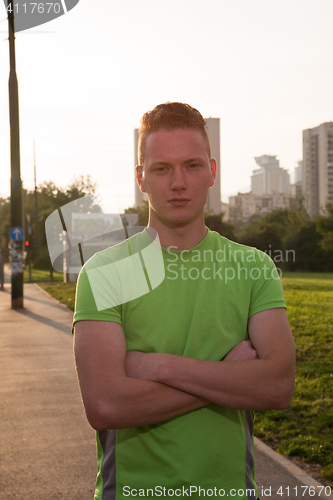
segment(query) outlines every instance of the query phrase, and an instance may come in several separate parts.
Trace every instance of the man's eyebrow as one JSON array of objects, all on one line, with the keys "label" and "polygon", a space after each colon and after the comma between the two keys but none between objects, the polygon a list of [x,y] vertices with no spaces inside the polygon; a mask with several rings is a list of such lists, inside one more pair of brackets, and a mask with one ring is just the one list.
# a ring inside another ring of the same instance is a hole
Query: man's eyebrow
[{"label": "man's eyebrow", "polygon": [[204,159],[199,157],[195,157],[197,158],[192,158],[187,160],[186,159],[184,163],[202,162],[204,161]]},{"label": "man's eyebrow", "polygon": [[167,166],[171,164],[169,162],[157,161],[155,163],[154,161],[151,165],[151,167],[156,166]]},{"label": "man's eyebrow", "polygon": [[[194,157],[196,158],[190,158],[183,161],[183,163],[204,162],[204,159],[199,157]],[[171,163],[162,161],[156,161],[151,164],[151,167],[158,166],[167,166],[171,165]]]}]

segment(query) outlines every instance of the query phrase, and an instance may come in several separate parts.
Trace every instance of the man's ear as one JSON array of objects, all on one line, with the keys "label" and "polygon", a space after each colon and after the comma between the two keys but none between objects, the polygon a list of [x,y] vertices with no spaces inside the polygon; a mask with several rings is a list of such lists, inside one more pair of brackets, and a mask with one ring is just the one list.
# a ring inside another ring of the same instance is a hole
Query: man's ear
[{"label": "man's ear", "polygon": [[144,181],[143,170],[143,166],[137,165],[136,168],[136,179],[139,187],[141,191],[141,192],[145,193],[146,192],[143,185],[144,184],[143,179]]},{"label": "man's ear", "polygon": [[215,158],[213,158],[210,160],[211,164],[211,181],[209,187],[212,187],[214,184],[216,178],[217,170],[217,166]]}]

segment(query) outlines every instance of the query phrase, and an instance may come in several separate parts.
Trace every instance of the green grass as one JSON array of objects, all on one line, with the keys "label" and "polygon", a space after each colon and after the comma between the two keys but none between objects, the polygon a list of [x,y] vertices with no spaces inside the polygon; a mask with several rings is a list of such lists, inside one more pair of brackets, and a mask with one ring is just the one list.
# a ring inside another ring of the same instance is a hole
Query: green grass
[{"label": "green grass", "polygon": [[[31,280],[29,280],[29,273],[28,266],[26,266],[23,273],[24,281],[25,283],[34,282],[50,282],[50,272],[45,270],[43,270],[31,269]],[[53,271],[53,281],[59,282],[63,281],[63,273],[57,272],[58,271]]]},{"label": "green grass", "polygon": [[60,302],[65,305],[72,311],[74,311],[75,293],[76,287],[76,283],[59,283],[55,284],[45,283],[38,283],[42,288]]},{"label": "green grass", "polygon": [[287,313],[296,344],[296,379],[294,395],[289,408],[284,411],[271,411],[255,412],[255,434],[264,440],[278,451],[287,455],[300,457],[305,462],[318,464],[322,467],[320,471],[321,475],[329,480],[333,480],[333,274],[305,273],[284,273],[282,280],[287,306]]},{"label": "green grass", "polygon": [[[333,481],[333,273],[283,273],[282,281],[287,305],[287,313],[296,344],[296,381],[294,395],[289,408],[283,411],[263,411],[255,413],[255,435],[281,453],[298,458],[306,463],[321,465],[320,473],[326,480]],[[74,306],[75,284],[66,284],[42,285],[46,291],[73,310]]]}]

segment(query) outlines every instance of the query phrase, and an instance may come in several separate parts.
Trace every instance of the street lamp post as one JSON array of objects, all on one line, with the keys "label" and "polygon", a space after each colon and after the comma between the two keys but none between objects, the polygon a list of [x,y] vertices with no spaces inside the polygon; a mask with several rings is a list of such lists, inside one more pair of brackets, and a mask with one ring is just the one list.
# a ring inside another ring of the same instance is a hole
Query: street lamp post
[{"label": "street lamp post", "polygon": [[36,168],[35,147],[35,141],[33,141],[33,147],[34,167],[34,183],[35,187],[34,191],[35,211],[35,256],[38,257],[39,253],[39,246],[38,225],[38,206],[37,191],[36,172]]},{"label": "street lamp post", "polygon": [[[20,152],[19,119],[18,83],[16,72],[15,54],[14,3],[9,0],[7,1],[9,44],[9,60],[10,64],[9,83],[9,104],[10,126],[11,156],[11,228],[17,228],[21,229],[23,225],[22,214],[22,188],[20,170]],[[23,237],[19,237],[20,232],[16,231],[16,237],[11,237],[10,244],[10,256],[12,275],[12,309],[23,308]]]}]

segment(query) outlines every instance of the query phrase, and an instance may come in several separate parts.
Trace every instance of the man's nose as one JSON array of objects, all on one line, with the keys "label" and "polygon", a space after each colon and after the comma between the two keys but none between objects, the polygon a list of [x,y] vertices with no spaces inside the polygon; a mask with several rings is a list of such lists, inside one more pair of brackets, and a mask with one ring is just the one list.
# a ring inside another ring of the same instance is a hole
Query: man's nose
[{"label": "man's nose", "polygon": [[171,189],[179,190],[180,189],[186,189],[187,187],[186,174],[184,170],[182,169],[174,169],[171,179]]}]

